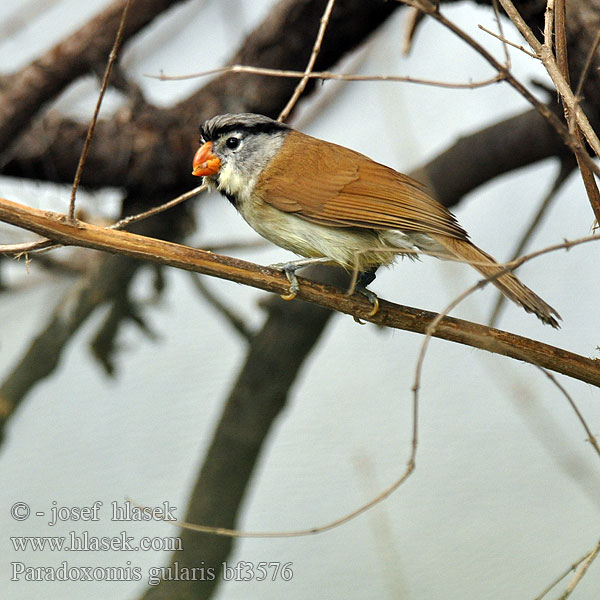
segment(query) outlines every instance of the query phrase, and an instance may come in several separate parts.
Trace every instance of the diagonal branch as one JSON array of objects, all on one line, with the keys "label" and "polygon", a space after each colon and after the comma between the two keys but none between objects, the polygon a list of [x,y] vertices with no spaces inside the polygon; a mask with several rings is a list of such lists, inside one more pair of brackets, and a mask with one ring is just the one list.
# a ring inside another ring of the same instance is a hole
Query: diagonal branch
[{"label": "diagonal branch", "polygon": [[[582,133],[598,157],[600,155],[600,141],[581,106],[580,100],[571,88],[567,59],[567,51],[564,2],[559,2],[554,13],[553,2],[547,5],[543,44],[538,40],[510,0],[499,0],[508,15],[543,63],[556,88],[565,110],[565,116],[570,132],[578,143],[572,146],[596,220],[600,221],[600,196],[582,139]],[[582,83],[589,63],[586,63],[581,75]],[[597,42],[590,50],[590,60],[597,47]],[[556,58],[553,51],[553,39],[556,38]]]},{"label": "diagonal branch", "polygon": [[[544,44],[539,41],[515,7],[511,0],[499,0],[506,13],[532,48],[541,59],[565,105],[576,119],[579,126],[596,155],[600,157],[600,142],[586,115],[571,88],[562,73],[552,52],[552,48],[548,44]],[[569,144],[575,149],[579,146]]]},{"label": "diagonal branch", "polygon": [[[0,220],[30,230],[62,244],[92,248],[222,278],[279,294],[289,292],[289,283],[283,273],[271,268],[177,244],[126,232],[99,227],[79,221],[72,223],[63,215],[49,211],[43,211],[5,200],[0,198]],[[600,387],[600,363],[567,351],[526,338],[459,319],[444,317],[437,326],[433,335],[439,338],[461,343],[520,360],[555,371]],[[381,301],[379,313],[370,318],[371,304],[361,295],[350,296],[337,289],[298,278],[301,284],[299,299],[385,326],[425,334],[437,314]],[[589,240],[598,238],[592,235]]]}]

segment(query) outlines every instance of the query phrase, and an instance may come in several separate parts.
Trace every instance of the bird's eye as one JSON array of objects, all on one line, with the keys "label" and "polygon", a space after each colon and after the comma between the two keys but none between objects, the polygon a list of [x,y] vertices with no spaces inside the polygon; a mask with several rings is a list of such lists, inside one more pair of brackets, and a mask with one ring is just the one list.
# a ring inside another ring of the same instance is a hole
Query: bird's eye
[{"label": "bird's eye", "polygon": [[230,137],[226,140],[226,144],[228,148],[234,150],[239,147],[240,143],[240,139],[236,137]]}]

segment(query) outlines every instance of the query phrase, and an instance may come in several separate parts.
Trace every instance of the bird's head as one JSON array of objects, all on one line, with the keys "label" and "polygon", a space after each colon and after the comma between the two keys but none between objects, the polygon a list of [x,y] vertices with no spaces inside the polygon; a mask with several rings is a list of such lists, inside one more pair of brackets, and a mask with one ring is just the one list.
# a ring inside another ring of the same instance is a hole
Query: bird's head
[{"label": "bird's head", "polygon": [[279,149],[290,130],[287,125],[261,115],[249,113],[218,115],[204,122],[200,127],[201,137],[201,145],[195,155],[193,162],[193,175],[205,177],[205,181],[229,196],[237,196],[245,189],[253,186],[257,178]]}]

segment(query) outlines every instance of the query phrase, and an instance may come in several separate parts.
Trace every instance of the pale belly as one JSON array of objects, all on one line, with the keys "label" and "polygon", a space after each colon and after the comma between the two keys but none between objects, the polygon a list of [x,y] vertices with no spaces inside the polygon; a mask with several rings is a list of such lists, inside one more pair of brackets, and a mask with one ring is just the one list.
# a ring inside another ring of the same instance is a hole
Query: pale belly
[{"label": "pale belly", "polygon": [[408,236],[400,232],[354,228],[338,228],[325,226],[307,221],[292,213],[287,213],[261,202],[260,204],[248,203],[237,208],[250,226],[262,236],[273,243],[298,255],[309,258],[328,258],[349,270],[356,268],[361,272],[374,267],[391,264],[402,251],[416,247],[414,241]]}]

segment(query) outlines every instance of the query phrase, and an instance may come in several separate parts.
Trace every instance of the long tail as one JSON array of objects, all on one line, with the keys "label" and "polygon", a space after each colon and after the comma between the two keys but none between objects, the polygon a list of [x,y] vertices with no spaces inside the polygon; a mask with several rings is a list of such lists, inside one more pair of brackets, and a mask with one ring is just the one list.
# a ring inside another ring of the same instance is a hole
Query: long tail
[{"label": "long tail", "polygon": [[[509,299],[523,307],[525,311],[533,313],[543,322],[559,329],[558,319],[562,319],[557,311],[549,305],[511,273],[507,272],[490,281]],[[495,259],[469,241],[442,235],[429,234],[431,237],[451,254],[461,260],[468,263],[486,277],[492,276],[500,270]]]}]

